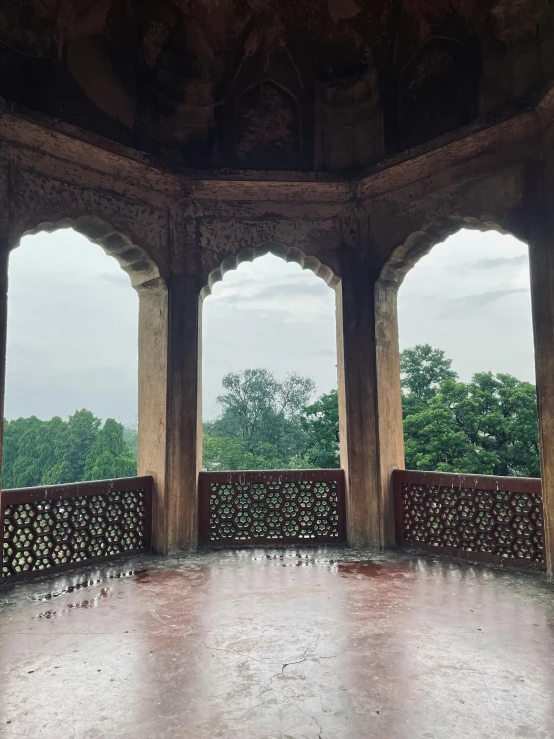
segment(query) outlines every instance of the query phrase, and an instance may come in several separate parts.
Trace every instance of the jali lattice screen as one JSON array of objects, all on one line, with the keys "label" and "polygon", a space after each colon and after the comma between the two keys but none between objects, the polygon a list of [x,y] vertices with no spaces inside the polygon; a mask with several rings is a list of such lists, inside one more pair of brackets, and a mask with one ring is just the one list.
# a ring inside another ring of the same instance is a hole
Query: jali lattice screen
[{"label": "jali lattice screen", "polygon": [[201,545],[238,546],[252,544],[312,544],[337,543],[345,540],[344,472],[340,470],[297,471],[201,473],[199,489],[199,537]]},{"label": "jali lattice screen", "polygon": [[152,478],[144,477],[108,481],[3,491],[0,506],[0,531],[2,535],[2,560],[1,579],[7,580],[48,571],[68,569],[78,563],[94,563],[117,555],[148,550],[151,545]]},{"label": "jali lattice screen", "polygon": [[396,527],[397,543],[402,546],[414,547],[438,554],[443,553],[494,563],[544,569],[543,511],[540,479],[460,475],[402,470],[396,470],[394,476]]}]

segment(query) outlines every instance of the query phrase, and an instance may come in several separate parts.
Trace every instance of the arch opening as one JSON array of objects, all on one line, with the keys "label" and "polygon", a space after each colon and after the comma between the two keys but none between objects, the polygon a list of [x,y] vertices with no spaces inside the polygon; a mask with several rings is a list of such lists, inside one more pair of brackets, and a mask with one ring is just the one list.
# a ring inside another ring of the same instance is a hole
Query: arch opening
[{"label": "arch opening", "polygon": [[5,410],[2,484],[4,488],[51,485],[88,480],[133,476],[137,474],[137,369],[138,297],[119,268],[98,249],[98,244],[121,265],[138,293],[161,280],[157,270],[144,254],[106,224],[95,219],[44,224],[14,240],[9,263],[8,319]]},{"label": "arch opening", "polygon": [[393,255],[383,270],[379,286],[381,301],[387,303],[386,292],[398,293],[398,330],[400,389],[405,465],[407,469],[522,477],[540,477],[540,456],[536,393],[528,247],[507,231],[486,220],[464,219],[460,230],[460,219],[445,219],[412,235]]},{"label": "arch opening", "polygon": [[[335,287],[340,281],[330,268],[296,248],[266,242],[256,247],[249,247],[226,259],[210,275],[201,297],[211,296],[203,307],[203,407],[204,413],[203,468],[209,471],[251,469],[295,469],[339,466],[335,294],[326,287]],[[316,432],[320,433],[321,446],[316,450]]]}]

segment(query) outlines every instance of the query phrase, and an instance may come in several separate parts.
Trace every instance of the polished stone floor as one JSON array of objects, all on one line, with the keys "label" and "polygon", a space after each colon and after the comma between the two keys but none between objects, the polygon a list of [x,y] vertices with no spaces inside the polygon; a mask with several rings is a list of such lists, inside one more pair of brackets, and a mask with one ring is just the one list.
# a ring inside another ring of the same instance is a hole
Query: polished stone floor
[{"label": "polished stone floor", "polygon": [[165,737],[268,739],[381,737],[385,739],[554,737],[554,589],[539,575],[513,574],[410,555],[370,555],[330,549],[209,553],[176,559],[146,558],[0,590],[0,737],[34,738]]}]

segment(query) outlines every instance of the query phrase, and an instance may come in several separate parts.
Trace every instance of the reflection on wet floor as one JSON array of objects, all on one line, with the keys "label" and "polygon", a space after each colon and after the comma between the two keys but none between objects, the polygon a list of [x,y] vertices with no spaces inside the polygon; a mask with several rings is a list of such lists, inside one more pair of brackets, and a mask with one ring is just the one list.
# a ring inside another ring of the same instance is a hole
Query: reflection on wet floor
[{"label": "reflection on wet floor", "polygon": [[551,586],[539,575],[511,573],[410,555],[361,553],[338,549],[212,551],[179,558],[150,557],[14,586],[0,593],[0,737],[57,736],[62,724],[68,737],[155,737],[336,738],[422,739],[430,737],[554,737],[553,599]]},{"label": "reflection on wet floor", "polygon": [[91,579],[69,585],[57,590],[51,592],[35,594],[30,596],[32,600],[41,601],[46,601],[70,593],[77,591],[83,588],[89,588],[100,584],[106,580],[113,579],[119,579],[128,577],[137,576],[145,572],[145,570],[132,570],[105,574],[101,579]]},{"label": "reflection on wet floor", "polygon": [[36,617],[38,619],[49,619],[61,616],[71,610],[79,608],[87,609],[96,607],[102,600],[108,598],[113,593],[112,588],[102,588],[98,594],[94,597],[74,603],[68,603],[65,607],[58,610],[50,610],[39,613]]}]

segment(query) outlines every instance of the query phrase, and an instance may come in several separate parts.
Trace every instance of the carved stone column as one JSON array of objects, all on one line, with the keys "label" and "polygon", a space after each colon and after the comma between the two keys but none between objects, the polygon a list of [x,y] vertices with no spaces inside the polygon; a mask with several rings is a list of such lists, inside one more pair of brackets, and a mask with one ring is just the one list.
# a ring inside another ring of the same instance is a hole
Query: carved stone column
[{"label": "carved stone column", "polygon": [[405,465],[399,346],[397,301],[399,284],[380,278],[375,287],[375,316],[376,372],[378,416],[379,493],[382,515],[382,543],[384,547],[394,546],[396,542],[394,526],[394,500],[392,482],[392,473],[394,469],[403,469]]},{"label": "carved stone column", "polygon": [[544,172],[537,173],[528,202],[530,271],[535,349],[535,357],[541,457],[541,470],[544,513],[544,529],[547,569],[550,575],[554,575],[554,198],[554,157],[550,157]]},{"label": "carved stone column", "polygon": [[9,253],[7,240],[0,240],[0,470],[2,462],[4,405],[5,393],[6,359],[7,317],[8,283],[8,267]]},{"label": "carved stone column", "polygon": [[166,284],[160,279],[151,284],[137,288],[139,303],[138,363],[138,475],[152,475],[154,482],[154,498],[153,545],[156,552],[165,553],[169,550],[168,525],[169,509],[168,491],[166,485],[167,473],[167,448],[168,426],[167,414],[168,396],[168,292]]},{"label": "carved stone column", "polygon": [[139,474],[150,474],[155,478],[156,500],[154,530],[154,544],[156,551],[163,553],[196,547],[197,538],[197,479],[201,464],[200,398],[201,390],[200,347],[200,327],[201,303],[196,279],[179,275],[172,275],[167,289],[161,281],[139,289]]},{"label": "carved stone column", "polygon": [[378,441],[377,416],[375,321],[374,302],[374,282],[367,266],[359,262],[354,249],[345,250],[341,282],[337,287],[337,339],[341,464],[346,474],[348,542],[353,548],[370,547],[379,548],[383,546],[383,512],[379,494]]},{"label": "carved stone column", "polygon": [[200,290],[196,277],[173,275],[170,282],[169,323],[169,349],[168,442],[167,489],[170,502],[168,525],[170,548],[191,549],[197,545],[197,504],[198,474],[201,468],[202,453],[201,438],[201,314],[202,302],[199,296]]}]

